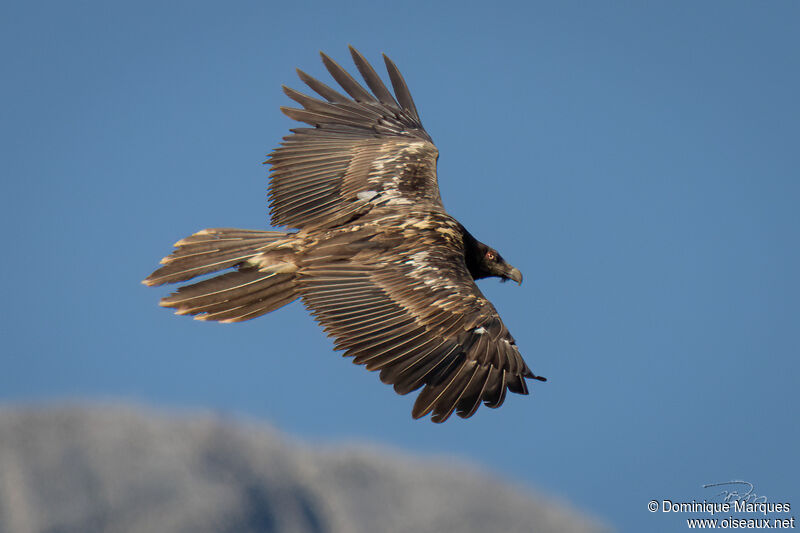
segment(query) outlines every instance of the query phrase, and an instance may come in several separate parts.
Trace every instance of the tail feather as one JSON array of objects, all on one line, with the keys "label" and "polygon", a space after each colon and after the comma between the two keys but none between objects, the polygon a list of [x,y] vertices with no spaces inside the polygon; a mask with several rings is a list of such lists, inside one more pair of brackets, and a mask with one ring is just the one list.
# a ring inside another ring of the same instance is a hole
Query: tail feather
[{"label": "tail feather", "polygon": [[216,320],[227,322],[246,320],[269,312],[297,298],[294,289],[293,274],[262,272],[256,269],[232,272],[184,287],[161,301],[161,306],[175,308],[177,313],[183,315],[190,314],[201,320]]},{"label": "tail feather", "polygon": [[216,228],[203,230],[175,243],[177,249],[160,262],[165,265],[155,271],[142,282],[147,285],[151,286],[188,280],[194,277],[234,266],[260,253],[263,248],[283,238],[287,237],[287,233],[271,231],[243,230],[231,228]]},{"label": "tail feather", "polygon": [[175,292],[161,300],[161,306],[188,309],[204,307],[222,301],[237,301],[241,298],[250,298],[255,293],[260,291],[264,284],[274,280],[275,274],[261,272],[255,268],[240,270],[227,273],[189,285],[181,287]]},{"label": "tail feather", "polygon": [[263,298],[259,298],[246,304],[232,308],[227,308],[216,312],[212,312],[194,317],[201,320],[214,320],[227,323],[243,321],[258,317],[281,307],[295,300],[298,296],[292,291],[280,291],[269,297]]},{"label": "tail feather", "polygon": [[270,246],[280,240],[288,238],[289,234],[278,232],[218,228],[201,231],[176,243],[177,250],[161,261],[165,264],[142,282],[147,285],[156,285],[187,280],[202,275],[234,267],[238,269],[183,287],[161,300],[161,306],[175,308],[177,314],[195,315],[196,319],[235,322],[251,319],[276,309],[298,298],[295,289],[295,265],[287,260],[285,248],[273,256]]}]

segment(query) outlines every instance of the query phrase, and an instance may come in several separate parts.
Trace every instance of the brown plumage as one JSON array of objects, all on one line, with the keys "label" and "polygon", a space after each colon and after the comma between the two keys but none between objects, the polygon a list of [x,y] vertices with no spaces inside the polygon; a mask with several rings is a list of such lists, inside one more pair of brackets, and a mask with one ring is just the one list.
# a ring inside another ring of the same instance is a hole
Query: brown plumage
[{"label": "brown plumage", "polygon": [[178,282],[226,269],[228,273],[183,287],[160,303],[201,320],[235,322],[255,318],[300,298],[329,335],[336,339],[335,347],[369,370],[380,370],[380,379],[403,395],[422,387],[411,414],[417,419],[431,412],[434,423],[446,420],[453,412],[466,419],[483,403],[492,408],[502,405],[507,391],[527,395],[526,378],[539,379],[524,362],[514,341],[492,304],[482,295],[474,280],[491,276],[522,282],[522,275],[491,248],[477,240],[443,209],[436,176],[437,150],[422,124],[407,86],[394,63],[384,56],[394,96],[362,55],[351,47],[351,55],[369,90],[323,53],[324,65],[349,97],[298,70],[301,80],[324,99],[313,98],[284,86],[284,92],[303,108],[280,108],[287,116],[312,126],[294,129],[266,161],[272,166],[269,193],[272,225],[296,229],[292,233],[221,228],[203,230],[176,243],[176,250],[143,282],[148,285]]}]

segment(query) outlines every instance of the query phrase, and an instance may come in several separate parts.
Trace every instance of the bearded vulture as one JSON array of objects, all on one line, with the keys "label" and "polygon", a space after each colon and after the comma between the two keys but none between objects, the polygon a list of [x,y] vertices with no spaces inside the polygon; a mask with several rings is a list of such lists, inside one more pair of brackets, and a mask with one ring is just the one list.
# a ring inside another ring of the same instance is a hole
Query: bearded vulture
[{"label": "bearded vulture", "polygon": [[224,273],[181,287],[160,304],[200,320],[239,322],[265,314],[300,298],[328,334],[335,338],[335,348],[371,371],[380,371],[380,379],[403,395],[421,388],[411,414],[416,419],[431,413],[433,422],[444,422],[454,412],[464,419],[473,415],[482,402],[493,409],[503,404],[507,391],[527,395],[526,378],[546,381],[529,369],[497,311],[476,286],[475,280],[493,276],[522,283],[522,273],[505,261],[495,249],[479,241],[445,211],[440,197],[436,171],[438,151],[423,126],[408,88],[395,63],[383,55],[394,95],[373,68],[356,49],[349,47],[355,64],[370,91],[327,55],[320,53],[326,68],[348,97],[298,69],[299,78],[319,97],[310,96],[284,86],[283,91],[302,108],[281,107],[286,116],[310,126],[293,129],[265,163],[271,164],[269,199],[272,226],[286,227],[288,232],[222,228],[204,229],[175,243],[176,248],[143,283],[150,286],[179,282],[219,271]]}]

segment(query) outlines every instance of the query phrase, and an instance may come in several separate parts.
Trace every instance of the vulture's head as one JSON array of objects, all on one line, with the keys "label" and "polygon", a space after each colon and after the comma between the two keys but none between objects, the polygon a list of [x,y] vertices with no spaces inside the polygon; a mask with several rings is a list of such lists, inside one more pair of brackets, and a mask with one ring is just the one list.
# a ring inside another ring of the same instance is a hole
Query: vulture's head
[{"label": "vulture's head", "polygon": [[500,254],[495,249],[484,244],[474,239],[473,245],[467,247],[466,254],[467,266],[474,279],[479,279],[489,277],[499,277],[503,281],[512,280],[521,285],[523,277],[521,272],[510,264],[506,262]]}]

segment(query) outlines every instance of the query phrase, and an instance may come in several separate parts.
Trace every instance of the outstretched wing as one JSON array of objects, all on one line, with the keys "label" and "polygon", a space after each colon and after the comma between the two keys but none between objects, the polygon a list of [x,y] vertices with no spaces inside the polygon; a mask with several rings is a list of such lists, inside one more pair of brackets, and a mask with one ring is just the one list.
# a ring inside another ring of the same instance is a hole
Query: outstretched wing
[{"label": "outstretched wing", "polygon": [[454,411],[463,418],[471,417],[482,402],[493,409],[502,405],[507,390],[521,394],[528,394],[525,378],[544,379],[534,375],[521,357],[515,342],[492,304],[482,295],[466,268],[462,252],[452,242],[447,243],[437,231],[422,231],[414,240],[388,230],[365,242],[353,244],[362,249],[350,262],[330,261],[342,244],[321,245],[315,252],[319,260],[311,259],[303,269],[299,282],[299,289],[307,306],[328,333],[336,338],[336,347],[370,370],[380,370],[380,378],[402,395],[424,386],[416,401],[412,413],[416,419],[432,412],[433,422],[444,422]]},{"label": "outstretched wing", "polygon": [[267,161],[272,167],[269,193],[272,225],[303,229],[334,226],[346,222],[378,205],[441,204],[436,174],[437,149],[423,128],[409,91],[398,69],[388,57],[384,58],[395,95],[391,94],[375,71],[359,52],[350,47],[354,62],[372,92],[368,91],[328,56],[320,53],[326,68],[350,97],[345,96],[299,70],[300,79],[325,100],[311,97],[284,86],[284,92],[304,109],[280,108],[287,116],[315,127],[293,129]]}]

